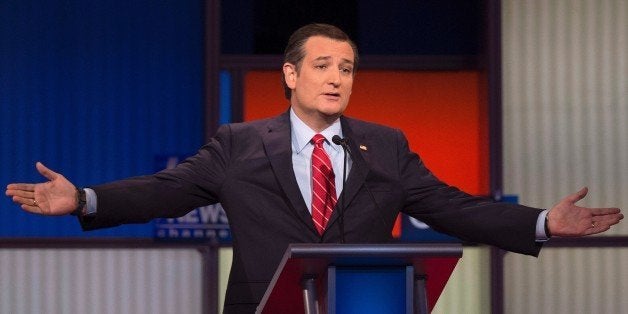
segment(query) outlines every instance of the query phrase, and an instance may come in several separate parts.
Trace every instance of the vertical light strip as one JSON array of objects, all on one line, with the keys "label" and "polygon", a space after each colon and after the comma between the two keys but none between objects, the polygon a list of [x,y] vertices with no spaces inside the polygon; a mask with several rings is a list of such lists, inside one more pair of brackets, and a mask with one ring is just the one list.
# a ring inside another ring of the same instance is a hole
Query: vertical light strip
[{"label": "vertical light strip", "polygon": [[219,117],[218,121],[220,125],[225,124],[232,122],[232,77],[230,72],[226,70],[221,70],[219,76],[219,86],[220,84],[219,93]]},{"label": "vertical light strip", "polygon": [[[502,7],[503,38],[504,186],[505,193],[518,194],[522,203],[539,207],[549,207],[562,198],[584,186],[590,187],[590,195],[579,204],[594,206],[616,206],[628,208],[628,71],[628,0],[531,0],[527,1],[505,0]],[[508,253],[505,262],[505,313],[622,313],[628,306],[626,299],[622,294],[628,287],[627,249],[606,249],[544,248],[539,259]],[[628,224],[623,222],[606,235],[628,235]]]}]

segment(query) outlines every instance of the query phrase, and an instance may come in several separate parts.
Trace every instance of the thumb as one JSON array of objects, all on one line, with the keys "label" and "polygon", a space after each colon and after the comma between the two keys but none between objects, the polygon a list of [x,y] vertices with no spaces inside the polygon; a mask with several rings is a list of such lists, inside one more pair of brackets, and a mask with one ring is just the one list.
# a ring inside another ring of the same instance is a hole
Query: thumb
[{"label": "thumb", "polygon": [[45,166],[40,162],[36,162],[36,167],[38,171],[41,175],[45,177],[49,180],[55,180],[53,179],[57,178],[58,174]]},{"label": "thumb", "polygon": [[588,189],[587,187],[583,187],[582,189],[575,193],[568,196],[566,199],[568,201],[575,204],[577,202],[583,199],[588,193]]}]

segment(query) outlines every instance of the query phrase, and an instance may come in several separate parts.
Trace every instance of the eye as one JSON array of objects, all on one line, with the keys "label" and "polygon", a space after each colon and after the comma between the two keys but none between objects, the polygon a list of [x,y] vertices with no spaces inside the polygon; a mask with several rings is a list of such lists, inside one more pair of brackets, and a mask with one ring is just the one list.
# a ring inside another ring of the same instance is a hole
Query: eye
[{"label": "eye", "polygon": [[315,65],[314,68],[322,70],[327,69],[328,66],[325,64],[321,64],[323,65]]},{"label": "eye", "polygon": [[351,74],[352,72],[352,68],[344,67],[345,68],[341,68],[340,71],[344,74]]}]

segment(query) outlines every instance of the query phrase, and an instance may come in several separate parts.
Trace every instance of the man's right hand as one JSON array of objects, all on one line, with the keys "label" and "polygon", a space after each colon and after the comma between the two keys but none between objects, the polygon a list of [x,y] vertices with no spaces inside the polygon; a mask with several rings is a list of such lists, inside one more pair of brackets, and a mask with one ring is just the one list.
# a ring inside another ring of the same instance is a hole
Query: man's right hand
[{"label": "man's right hand", "polygon": [[14,202],[20,205],[23,210],[34,213],[45,215],[64,215],[69,214],[75,210],[78,205],[76,187],[62,175],[44,166],[41,162],[37,162],[36,167],[40,174],[49,180],[42,183],[13,183],[8,185],[6,191],[6,195],[12,198]]}]

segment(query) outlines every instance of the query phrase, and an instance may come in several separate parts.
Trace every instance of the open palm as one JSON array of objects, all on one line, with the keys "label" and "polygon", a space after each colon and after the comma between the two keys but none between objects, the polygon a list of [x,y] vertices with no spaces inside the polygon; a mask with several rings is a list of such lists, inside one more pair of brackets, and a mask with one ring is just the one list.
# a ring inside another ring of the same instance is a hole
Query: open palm
[{"label": "open palm", "polygon": [[41,163],[37,161],[36,167],[40,174],[49,180],[42,183],[15,183],[7,185],[6,195],[12,198],[14,202],[20,205],[23,210],[30,212],[45,215],[65,215],[70,213],[77,207],[76,190],[75,186],[62,175],[53,171],[45,166]]}]

